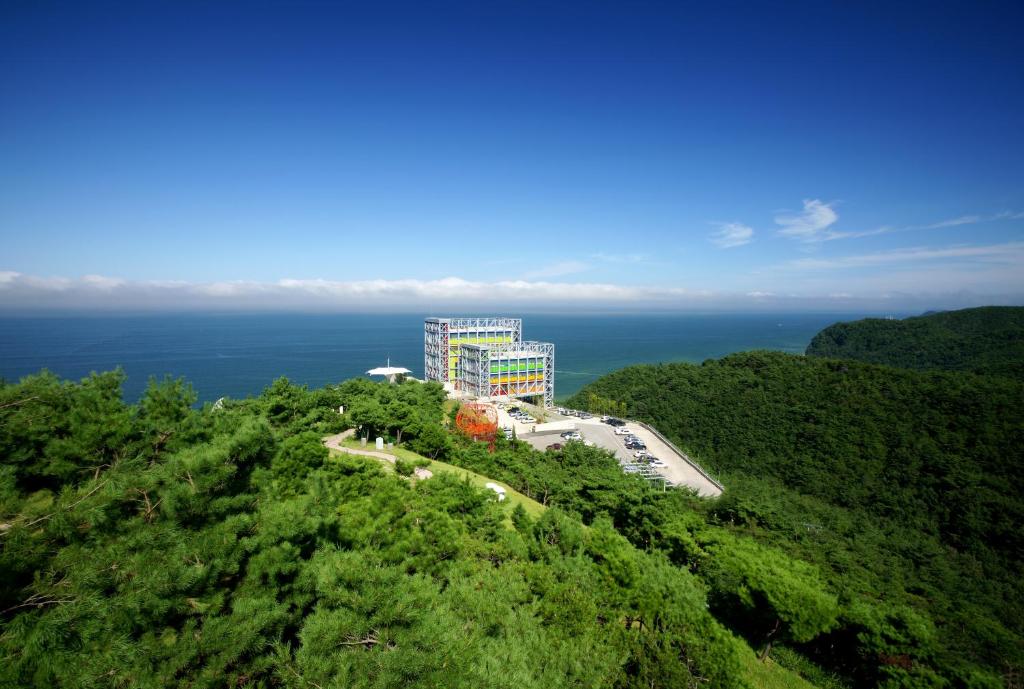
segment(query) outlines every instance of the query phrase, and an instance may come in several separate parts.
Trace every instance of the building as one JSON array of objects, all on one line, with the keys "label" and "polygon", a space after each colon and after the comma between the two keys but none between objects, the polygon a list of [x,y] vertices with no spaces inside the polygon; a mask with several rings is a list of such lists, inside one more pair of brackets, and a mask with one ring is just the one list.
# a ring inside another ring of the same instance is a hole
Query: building
[{"label": "building", "polygon": [[522,320],[509,318],[427,318],[425,322],[425,379],[451,384],[454,390],[485,399],[527,398],[545,406],[552,406],[554,397],[554,344],[521,340]]},{"label": "building", "polygon": [[460,348],[457,376],[456,389],[480,398],[533,398],[544,407],[552,406],[554,397],[554,345],[550,343],[527,341],[492,345],[463,344]]},{"label": "building", "polygon": [[482,345],[514,343],[521,340],[522,324],[521,319],[505,318],[426,318],[425,323],[425,339],[424,343],[425,361],[424,371],[426,380],[455,383],[457,379],[457,367],[461,344],[478,344]]}]

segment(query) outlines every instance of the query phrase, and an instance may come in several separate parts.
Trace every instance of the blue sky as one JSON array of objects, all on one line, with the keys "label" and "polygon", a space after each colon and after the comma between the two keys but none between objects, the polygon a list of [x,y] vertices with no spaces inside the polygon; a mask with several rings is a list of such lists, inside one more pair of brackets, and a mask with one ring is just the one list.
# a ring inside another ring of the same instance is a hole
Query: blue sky
[{"label": "blue sky", "polygon": [[0,308],[355,308],[503,304],[679,308],[926,308],[1024,301],[1024,60],[1021,3],[376,3],[178,3],[35,3],[15,0],[0,7]]}]

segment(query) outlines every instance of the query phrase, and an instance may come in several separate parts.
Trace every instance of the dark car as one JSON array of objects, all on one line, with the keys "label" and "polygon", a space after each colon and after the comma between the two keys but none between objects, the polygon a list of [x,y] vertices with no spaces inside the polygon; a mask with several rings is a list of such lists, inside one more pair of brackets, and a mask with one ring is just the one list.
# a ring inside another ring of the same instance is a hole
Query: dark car
[{"label": "dark car", "polygon": [[550,451],[554,451],[561,450],[562,448],[562,444],[560,443],[552,443],[546,447],[546,450]]}]

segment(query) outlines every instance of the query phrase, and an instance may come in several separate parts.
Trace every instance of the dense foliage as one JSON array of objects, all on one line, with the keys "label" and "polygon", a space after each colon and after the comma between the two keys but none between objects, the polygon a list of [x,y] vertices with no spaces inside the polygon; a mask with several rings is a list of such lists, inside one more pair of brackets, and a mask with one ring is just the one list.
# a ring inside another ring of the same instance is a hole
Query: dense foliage
[{"label": "dense foliage", "polygon": [[[644,552],[628,543],[605,514],[591,518],[589,527],[556,508],[535,519],[497,503],[493,494],[442,474],[423,481],[408,480],[360,457],[329,456],[320,439],[347,426],[396,435],[435,454],[474,456],[485,451],[447,433],[441,387],[411,383],[392,386],[356,381],[311,391],[279,379],[258,398],[195,409],[191,389],[179,381],[154,382],[136,406],[121,402],[120,373],[105,373],[71,384],[44,373],[0,390],[0,685],[15,687],[559,687],[748,687],[743,663],[750,650],[710,614],[705,581],[659,552]],[[807,635],[822,625],[800,614],[793,633]]]},{"label": "dense foliage", "polygon": [[[755,352],[697,366],[637,367],[606,377],[579,396],[653,422],[724,475],[728,492],[714,501],[679,490],[663,491],[623,472],[610,454],[575,442],[547,454],[500,437],[494,452],[448,430],[454,413],[437,384],[386,385],[355,380],[313,391],[278,379],[259,397],[195,409],[193,391],[180,381],[153,382],[138,405],[123,404],[117,371],[70,383],[44,373],[0,390],[0,686],[150,686],[355,687],[426,686],[790,687],[983,688],[1013,685],[1022,670],[1020,484],[1012,459],[1022,431],[1020,384],[966,374],[929,374]],[[531,515],[438,470],[426,481],[408,476],[428,461],[406,455],[392,466],[327,452],[321,439],[347,428],[505,482],[535,501]]]},{"label": "dense foliage", "polygon": [[[837,625],[812,640],[794,624],[787,643],[856,684],[870,685],[900,668],[915,671],[923,686],[989,686],[995,676],[1012,685],[1024,669],[1024,589],[1019,578],[1024,557],[1022,480],[1019,449],[1024,441],[1024,386],[1016,380],[961,373],[920,373],[852,362],[805,358],[777,353],[751,352],[704,363],[632,367],[606,376],[586,388],[570,404],[584,405],[592,396],[625,404],[630,415],[653,424],[723,477],[728,491],[717,503],[695,503],[710,523],[818,565],[838,599]],[[742,566],[728,564],[743,554],[724,556],[713,547],[697,543],[725,573],[708,578],[713,594],[744,575]],[[726,613],[771,595],[745,593],[716,612]],[[694,544],[680,541],[678,548],[693,550]],[[746,622],[732,627],[744,633]]]},{"label": "dense foliage", "polygon": [[1024,380],[1024,307],[981,307],[956,311],[935,313],[901,320],[868,319],[834,324],[820,332],[811,342],[806,351],[809,356],[851,359],[912,369],[944,369],[1014,377]]}]

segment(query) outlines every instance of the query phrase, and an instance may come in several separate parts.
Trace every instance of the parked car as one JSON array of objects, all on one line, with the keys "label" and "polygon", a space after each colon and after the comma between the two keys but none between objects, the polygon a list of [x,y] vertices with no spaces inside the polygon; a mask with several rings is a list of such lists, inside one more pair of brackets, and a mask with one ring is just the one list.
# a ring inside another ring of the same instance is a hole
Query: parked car
[{"label": "parked car", "polygon": [[626,422],[618,418],[610,417],[607,422],[610,425],[617,427],[621,427],[625,426]]},{"label": "parked car", "polygon": [[562,445],[561,443],[555,443],[549,444],[545,449],[548,451],[554,451],[561,450],[563,446]]},{"label": "parked car", "polygon": [[630,435],[630,431],[629,431],[625,428],[621,427],[617,427],[614,431],[615,435],[626,436],[626,435]]}]

